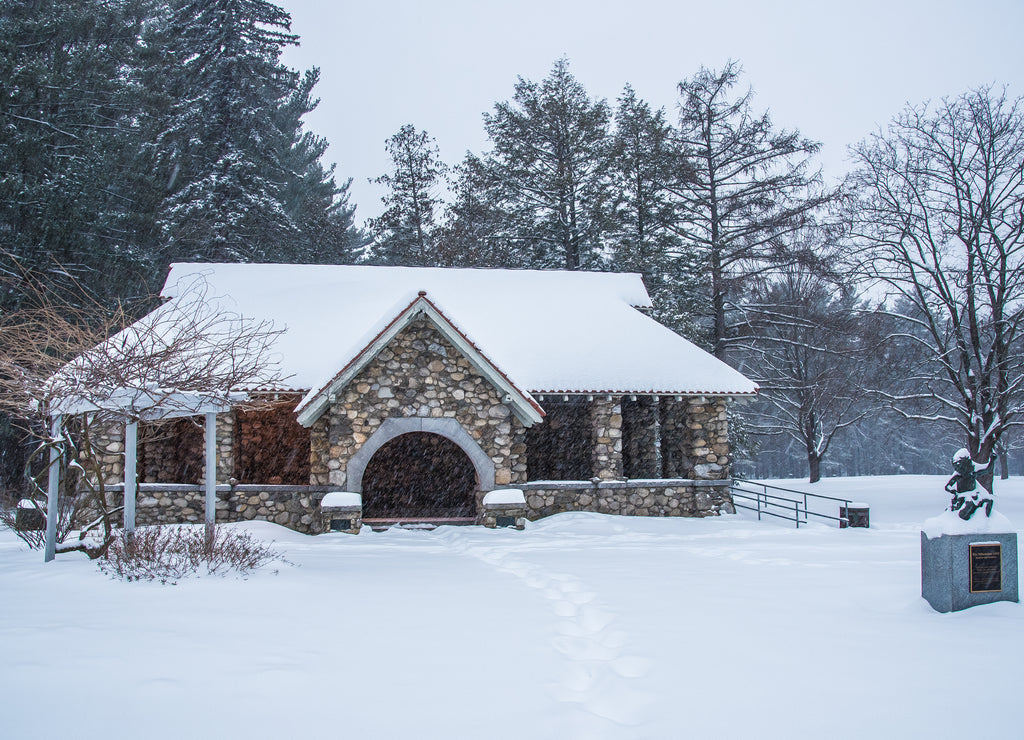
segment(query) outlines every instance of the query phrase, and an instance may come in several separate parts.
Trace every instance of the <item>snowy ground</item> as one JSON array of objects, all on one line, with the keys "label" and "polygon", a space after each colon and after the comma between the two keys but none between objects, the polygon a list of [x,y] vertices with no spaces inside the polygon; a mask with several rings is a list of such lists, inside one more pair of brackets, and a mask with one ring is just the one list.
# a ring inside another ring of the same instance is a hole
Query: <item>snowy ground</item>
[{"label": "snowy ground", "polygon": [[[1024,736],[1018,681],[1024,660],[1024,612],[1018,604],[999,603],[941,616],[920,597],[919,524],[947,504],[940,476],[824,480],[808,490],[870,503],[870,531],[758,521],[749,513],[704,520],[627,518],[568,513],[534,523],[524,532],[445,527],[436,531],[307,537],[267,524],[244,525],[259,536],[275,540],[293,565],[242,580],[207,577],[169,586],[114,582],[77,555],[46,565],[6,530],[0,536],[0,738],[284,738],[337,736],[379,738],[1014,738]],[[1024,527],[1024,478],[997,484],[997,508]]]}]

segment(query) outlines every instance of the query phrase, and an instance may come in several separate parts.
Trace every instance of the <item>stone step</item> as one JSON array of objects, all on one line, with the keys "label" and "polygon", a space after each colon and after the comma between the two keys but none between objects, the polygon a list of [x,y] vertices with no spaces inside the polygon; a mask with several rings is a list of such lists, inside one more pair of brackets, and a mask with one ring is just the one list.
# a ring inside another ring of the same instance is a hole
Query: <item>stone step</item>
[{"label": "stone step", "polygon": [[404,517],[400,518],[364,518],[362,521],[364,525],[369,526],[375,531],[383,531],[392,527],[400,527],[406,529],[414,529],[431,530],[440,526],[449,525],[462,526],[473,525],[477,522],[475,517]]}]

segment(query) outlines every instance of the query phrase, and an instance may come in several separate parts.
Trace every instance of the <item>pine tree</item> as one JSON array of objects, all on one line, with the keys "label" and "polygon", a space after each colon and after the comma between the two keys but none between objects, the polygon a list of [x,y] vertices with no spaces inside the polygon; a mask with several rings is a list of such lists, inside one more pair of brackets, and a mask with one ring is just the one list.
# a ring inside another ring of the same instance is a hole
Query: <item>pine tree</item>
[{"label": "pine tree", "polygon": [[437,264],[435,215],[440,203],[438,191],[445,181],[447,167],[440,159],[435,140],[425,131],[418,131],[410,124],[406,124],[386,142],[386,149],[393,163],[391,172],[376,178],[373,182],[387,186],[388,191],[381,199],[387,208],[382,215],[370,221],[369,226],[374,235],[375,242],[371,259],[380,264],[428,266]]},{"label": "pine tree", "polygon": [[609,205],[608,154],[610,109],[604,100],[593,101],[570,72],[568,60],[557,60],[549,76],[539,84],[519,78],[512,101],[497,103],[492,114],[485,114],[485,126],[493,147],[484,159],[489,201],[504,214],[505,231],[489,235],[494,239],[503,238],[520,251],[530,250],[522,261],[534,267],[560,267],[571,270],[592,268],[601,265],[606,212]]},{"label": "pine tree", "polygon": [[348,264],[358,260],[369,239],[355,226],[355,206],[349,203],[350,178],[339,186],[334,180],[334,166],[327,168],[320,164],[328,145],[325,139],[303,130],[302,117],[314,110],[319,102],[311,94],[319,79],[319,70],[315,68],[306,72],[278,112],[280,129],[287,137],[284,150],[278,154],[286,180],[281,192],[285,212],[296,232],[271,255],[277,261],[334,264]]},{"label": "pine tree", "polygon": [[610,166],[613,197],[608,226],[608,240],[614,269],[641,273],[655,306],[655,316],[663,323],[692,338],[698,335],[696,319],[701,280],[699,254],[683,248],[681,238],[672,230],[679,218],[678,201],[671,195],[670,186],[678,179],[682,160],[675,146],[670,125],[666,123],[663,110],[654,111],[627,86],[619,100],[615,118],[615,130],[612,140]]},{"label": "pine tree", "polygon": [[293,238],[296,228],[284,207],[282,189],[288,179],[280,160],[290,143],[288,132],[282,131],[277,113],[298,84],[298,76],[279,62],[282,49],[298,41],[289,31],[291,19],[285,11],[265,0],[178,0],[164,23],[154,24],[150,45],[161,52],[159,63],[163,83],[174,105],[155,140],[155,167],[165,179],[167,192],[160,211],[163,260],[261,261],[273,255],[276,246]]},{"label": "pine tree", "polygon": [[[0,252],[30,272],[45,272],[49,281],[59,281],[63,271],[70,271],[104,301],[138,290],[134,228],[130,215],[136,208],[133,193],[125,187],[132,152],[139,147],[132,130],[133,88],[126,72],[134,62],[138,35],[145,3],[85,1],[77,3],[11,0],[0,14],[0,79],[4,79],[0,103]],[[17,305],[16,294],[0,295],[0,309]]]}]

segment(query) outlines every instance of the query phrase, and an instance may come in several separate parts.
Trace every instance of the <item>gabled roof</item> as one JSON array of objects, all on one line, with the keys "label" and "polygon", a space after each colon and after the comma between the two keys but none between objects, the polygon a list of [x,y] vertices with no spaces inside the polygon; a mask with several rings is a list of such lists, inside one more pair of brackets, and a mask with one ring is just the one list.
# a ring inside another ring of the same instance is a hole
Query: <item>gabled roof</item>
[{"label": "gabled roof", "polygon": [[553,393],[656,394],[730,396],[755,395],[758,386],[736,371],[636,309],[652,306],[639,274],[627,273],[314,265],[174,263],[162,293],[173,299],[181,285],[194,284],[197,273],[209,283],[209,293],[227,308],[254,319],[271,319],[277,329],[286,329],[273,346],[280,357],[280,375],[289,388],[322,389],[367,350],[378,335],[425,291],[433,308],[499,373],[524,394]]},{"label": "gabled roof", "polygon": [[498,391],[520,421],[528,427],[542,420],[544,413],[540,406],[530,394],[516,387],[506,374],[485,356],[429,299],[425,291],[421,291],[415,299],[388,322],[384,328],[343,368],[329,381],[318,388],[311,390],[296,408],[297,419],[303,426],[310,426],[326,410],[331,395],[340,391],[407,326],[421,316],[425,317],[470,363]]}]

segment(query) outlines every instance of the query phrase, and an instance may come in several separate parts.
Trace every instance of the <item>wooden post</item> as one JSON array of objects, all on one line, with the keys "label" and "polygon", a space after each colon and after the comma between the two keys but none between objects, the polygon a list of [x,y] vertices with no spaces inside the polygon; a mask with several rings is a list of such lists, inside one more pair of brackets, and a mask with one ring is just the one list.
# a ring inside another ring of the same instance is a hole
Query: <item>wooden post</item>
[{"label": "wooden post", "polygon": [[125,429],[125,448],[124,453],[125,457],[124,472],[124,528],[126,533],[130,534],[134,533],[136,524],[136,504],[137,482],[136,468],[137,458],[137,438],[138,424],[135,420],[126,422]]},{"label": "wooden post", "polygon": [[[55,557],[57,520],[59,515],[60,459],[62,451],[55,442],[51,446],[49,472],[44,562],[51,562]],[[61,414],[55,414],[52,418],[52,440],[56,441],[61,433]]]},{"label": "wooden post", "polygon": [[206,419],[205,432],[205,451],[206,465],[205,488],[205,522],[207,547],[212,546],[216,509],[216,413],[209,412],[204,415]]}]

